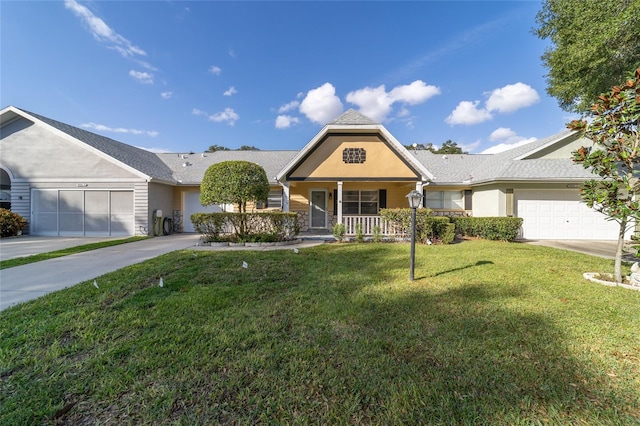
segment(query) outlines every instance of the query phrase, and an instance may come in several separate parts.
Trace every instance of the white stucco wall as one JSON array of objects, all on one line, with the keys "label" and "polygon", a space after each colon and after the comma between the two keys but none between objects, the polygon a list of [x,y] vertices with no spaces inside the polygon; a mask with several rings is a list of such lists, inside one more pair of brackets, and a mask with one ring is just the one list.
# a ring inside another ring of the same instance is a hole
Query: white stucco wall
[{"label": "white stucco wall", "polygon": [[472,198],[473,196],[473,204],[472,215],[475,217],[485,217],[506,216],[506,198],[504,189],[494,186],[492,187],[482,187],[474,188]]}]

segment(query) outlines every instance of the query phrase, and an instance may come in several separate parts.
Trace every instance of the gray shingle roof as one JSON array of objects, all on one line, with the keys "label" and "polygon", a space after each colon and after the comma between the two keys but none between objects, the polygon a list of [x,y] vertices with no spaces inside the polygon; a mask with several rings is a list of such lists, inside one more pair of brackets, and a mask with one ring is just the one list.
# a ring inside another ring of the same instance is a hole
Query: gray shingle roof
[{"label": "gray shingle roof", "polygon": [[169,154],[163,153],[157,155],[166,165],[174,171],[173,175],[175,180],[184,185],[199,185],[202,181],[204,174],[209,166],[224,161],[236,161],[240,160],[253,162],[258,164],[264,168],[270,183],[275,184],[275,176],[299,151],[292,151],[284,150],[282,151],[217,151],[213,153],[183,154],[179,154],[173,153]]},{"label": "gray shingle roof", "polygon": [[331,125],[377,125],[381,123],[379,123],[361,113],[356,111],[353,109],[349,109],[344,113],[328,124]]},{"label": "gray shingle roof", "polygon": [[158,158],[156,154],[82,129],[67,124],[21,109],[20,110],[84,143],[135,169],[152,178],[168,182],[174,181],[171,169]]}]

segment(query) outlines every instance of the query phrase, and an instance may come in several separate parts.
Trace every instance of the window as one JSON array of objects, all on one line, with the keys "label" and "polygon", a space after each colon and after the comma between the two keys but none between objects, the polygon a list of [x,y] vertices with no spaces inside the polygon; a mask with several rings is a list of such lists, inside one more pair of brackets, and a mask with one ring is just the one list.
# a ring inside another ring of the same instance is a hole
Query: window
[{"label": "window", "polygon": [[443,209],[464,210],[463,191],[425,191],[425,207],[433,209]]},{"label": "window", "polygon": [[349,164],[360,164],[365,163],[366,159],[366,152],[364,148],[345,148],[342,153],[343,157],[343,162]]},{"label": "window", "polygon": [[354,191],[343,191],[343,199],[342,208],[343,214],[350,215],[377,215],[379,207],[379,190],[366,190],[360,191],[356,190]]},{"label": "window", "polygon": [[283,194],[282,189],[274,189],[276,190],[271,190],[270,189],[266,207],[271,208],[282,208],[282,202]]}]

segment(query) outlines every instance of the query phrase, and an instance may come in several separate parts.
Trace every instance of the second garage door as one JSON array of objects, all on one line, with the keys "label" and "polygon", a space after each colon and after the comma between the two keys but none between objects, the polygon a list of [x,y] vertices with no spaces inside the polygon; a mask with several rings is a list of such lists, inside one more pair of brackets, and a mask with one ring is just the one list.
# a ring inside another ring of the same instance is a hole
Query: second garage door
[{"label": "second garage door", "polygon": [[546,191],[532,190],[515,190],[516,216],[523,218],[522,237],[528,239],[565,239],[588,240],[617,240],[619,225],[615,222],[607,221],[604,215],[589,208],[582,202],[578,190],[550,190]]}]

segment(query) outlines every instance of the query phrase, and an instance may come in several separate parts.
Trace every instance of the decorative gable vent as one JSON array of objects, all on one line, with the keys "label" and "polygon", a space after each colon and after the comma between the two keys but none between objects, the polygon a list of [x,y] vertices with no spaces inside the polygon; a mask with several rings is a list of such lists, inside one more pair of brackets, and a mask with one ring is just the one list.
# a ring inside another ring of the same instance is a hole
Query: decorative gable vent
[{"label": "decorative gable vent", "polygon": [[342,154],[343,158],[343,162],[347,164],[363,164],[366,160],[366,150],[363,148],[345,148]]}]

